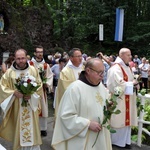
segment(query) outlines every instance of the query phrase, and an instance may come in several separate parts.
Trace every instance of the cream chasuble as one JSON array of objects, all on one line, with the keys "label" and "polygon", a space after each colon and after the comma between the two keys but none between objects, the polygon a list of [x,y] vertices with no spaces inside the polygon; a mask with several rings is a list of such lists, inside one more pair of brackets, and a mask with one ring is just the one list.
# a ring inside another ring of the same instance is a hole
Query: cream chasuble
[{"label": "cream chasuble", "polygon": [[[134,91],[133,95],[129,95],[129,98],[127,99],[129,102],[129,110],[125,108],[125,94],[122,95],[121,98],[118,98],[117,101],[118,104],[116,109],[122,110],[121,111],[121,113],[117,115],[112,115],[111,120],[111,126],[115,128],[121,128],[126,126],[126,111],[129,111],[129,117],[130,122],[128,126],[137,126],[137,115],[136,98],[136,94]],[[126,66],[122,60],[118,57],[115,62],[121,64],[119,65],[117,64],[113,65],[108,71],[107,82],[107,86],[111,93],[115,93],[114,92],[115,87],[120,86],[125,92],[126,85],[126,81],[124,79],[124,74],[122,70],[123,68],[124,71],[125,73],[128,77],[128,81],[133,81],[134,77],[132,72],[130,68],[131,67]],[[120,67],[120,65],[122,66]]]},{"label": "cream chasuble", "polygon": [[107,129],[103,127],[99,134],[97,141],[93,148],[92,147],[95,141],[97,135],[98,134],[88,129],[90,121],[91,120],[99,122],[99,118],[100,118],[100,122],[102,122],[104,117],[103,114],[103,106],[105,105],[105,101],[108,97],[109,95],[108,90],[103,86],[105,85],[101,84],[97,86],[90,86],[79,80],[77,80],[70,85],[65,92],[61,100],[58,111],[58,114],[56,118],[56,122],[53,135],[52,142],[52,147],[57,150],[108,150],[112,150],[111,142],[110,137],[110,133]]},{"label": "cream chasuble", "polygon": [[[40,62],[37,62],[33,57],[30,63],[30,65],[31,65],[38,69],[38,68],[42,67],[44,70],[44,67],[46,71],[46,75],[47,81],[46,79],[46,84],[48,87],[49,94],[51,91],[52,93],[53,79],[53,74],[51,70],[49,65],[47,63],[46,64],[44,60]],[[41,101],[42,113],[39,115],[42,117],[48,117],[48,106],[47,95],[47,91],[43,89],[43,92]]]},{"label": "cream chasuble", "polygon": [[33,149],[31,148],[33,145],[37,145],[36,147],[39,147],[38,150],[40,149],[39,145],[42,143],[40,134],[39,123],[39,119],[38,117],[40,112],[39,105],[39,94],[41,95],[41,89],[40,87],[38,92],[37,90],[37,94],[35,93],[31,96],[28,107],[22,107],[21,105],[22,101],[21,97],[20,99],[15,98],[13,95],[15,88],[14,83],[16,83],[15,79],[22,73],[26,74],[27,73],[35,77],[38,83],[40,84],[41,82],[39,75],[37,71],[34,67],[30,66],[26,69],[21,71],[17,70],[12,66],[3,76],[1,79],[0,86],[0,93],[2,93],[0,99],[1,106],[4,112],[4,118],[2,123],[0,126],[0,136],[5,139],[13,142],[13,150],[16,150],[21,148],[19,147],[23,147],[26,149]]},{"label": "cream chasuble", "polygon": [[61,99],[65,91],[69,85],[73,82],[77,80],[80,74],[83,69],[83,67],[77,68],[77,69],[67,66],[60,72],[60,77],[58,81],[58,84],[56,92],[55,103],[55,118],[57,115],[58,107]]}]

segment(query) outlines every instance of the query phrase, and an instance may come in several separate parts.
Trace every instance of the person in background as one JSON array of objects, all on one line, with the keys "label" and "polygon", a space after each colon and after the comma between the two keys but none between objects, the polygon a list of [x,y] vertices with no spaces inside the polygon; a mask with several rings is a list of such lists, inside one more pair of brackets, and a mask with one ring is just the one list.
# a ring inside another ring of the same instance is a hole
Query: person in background
[{"label": "person in background", "polygon": [[110,61],[108,56],[105,55],[105,57],[102,52],[98,52],[100,53],[97,53],[97,56],[98,58],[103,60],[103,62],[105,69],[104,76],[102,81],[105,86],[106,88],[107,86],[107,73],[109,69],[112,65],[111,61]]},{"label": "person in background", "polygon": [[81,50],[78,48],[73,48],[69,53],[69,60],[65,67],[64,67],[60,73],[60,76],[58,82],[56,93],[55,102],[54,101],[55,105],[55,118],[57,115],[58,107],[61,99],[65,91],[69,85],[73,82],[78,79],[79,75],[83,69],[82,56]]},{"label": "person in background", "polygon": [[69,56],[68,53],[64,52],[66,53],[63,53],[63,59],[65,59],[66,63],[67,64],[69,60]]},{"label": "person in background", "polygon": [[3,75],[5,73],[8,68],[10,68],[10,67],[12,64],[14,60],[14,56],[12,55],[10,55],[7,59],[2,65],[1,67],[2,73]]},{"label": "person in background", "polygon": [[[106,98],[107,100],[109,96],[109,92],[101,82],[104,74],[104,66],[102,60],[96,58],[92,58],[85,64],[85,71],[82,71],[79,77],[79,79],[69,85],[64,94],[61,100],[58,111],[56,122],[52,139],[52,147],[56,150],[108,150],[112,150],[112,148],[109,130],[101,125],[104,118],[103,107],[104,109]],[[97,141],[96,139],[97,136]]]},{"label": "person in background", "polygon": [[110,67],[107,62],[103,60],[103,62],[105,69],[104,76],[102,82],[105,86],[106,88],[107,86],[107,73]]},{"label": "person in background", "polygon": [[31,56],[29,55],[27,55],[27,61],[30,62],[31,60]]},{"label": "person in background", "polygon": [[109,56],[109,60],[111,64],[112,65],[113,65],[116,59],[116,56],[115,55],[111,55]]},{"label": "person in background", "polygon": [[131,61],[130,59],[129,65],[131,68],[134,67],[134,62],[132,58],[132,55],[131,57]]},{"label": "person in background", "polygon": [[30,64],[31,65],[32,65],[36,68],[38,69],[40,76],[43,82],[43,92],[41,102],[42,111],[40,115],[40,124],[41,132],[41,136],[47,136],[47,124],[48,110],[48,106],[47,93],[51,93],[52,92],[53,82],[53,74],[50,67],[49,68],[49,64],[47,64],[43,58],[43,54],[44,50],[42,46],[38,46],[35,48],[34,57],[31,59]]},{"label": "person in background", "polygon": [[[110,124],[113,129],[116,130],[116,133],[112,133],[111,136],[112,144],[121,148],[124,148],[131,149],[131,127],[133,126],[137,126],[137,116],[136,97],[136,90],[133,90],[133,88],[136,89],[138,85],[138,84],[137,80],[134,80],[134,76],[132,71],[130,67],[129,68],[129,63],[131,59],[131,51],[127,48],[121,48],[119,52],[119,56],[116,58],[115,63],[108,71],[107,82],[107,87],[112,94],[114,94],[115,90],[114,92],[115,87],[121,87],[124,92],[121,97],[117,99],[117,108],[115,109],[119,109],[121,112],[120,114],[114,115],[114,113],[111,117]],[[130,87],[130,90],[127,89]]]},{"label": "person in background", "polygon": [[58,60],[58,64],[53,65],[51,68],[52,71],[54,75],[53,80],[53,88],[54,88],[53,92],[55,93],[55,89],[57,85],[59,77],[59,75],[61,71],[64,67],[66,62],[65,59],[61,58]]},{"label": "person in background", "polygon": [[0,34],[3,34],[4,32],[4,21],[3,14],[0,14]]},{"label": "person in background", "polygon": [[136,62],[138,62],[139,66],[141,64],[141,60],[142,59],[138,58],[138,55],[134,55],[133,61]]},{"label": "person in background", "polygon": [[149,64],[148,75],[148,89],[150,89],[150,66]]},{"label": "person in background", "polygon": [[[39,118],[40,108],[38,104],[40,104],[40,100],[42,89],[42,85],[40,77],[38,71],[34,67],[29,65],[27,62],[27,58],[26,56],[27,52],[23,49],[19,49],[15,51],[15,60],[11,66],[5,73],[1,78],[0,83],[0,94],[1,92],[0,100],[0,104],[4,106],[3,109],[6,107],[6,108],[7,109],[3,110],[5,115],[2,117],[4,117],[1,124],[0,125],[0,137],[5,139],[5,140],[13,142],[13,150],[23,150],[27,149],[34,150],[32,149],[40,150],[40,145],[42,144],[41,135],[40,137]],[[36,92],[35,94],[29,95],[26,96],[19,92],[15,87],[16,80],[19,76],[26,75],[28,74],[31,75],[36,79],[36,81],[40,86]],[[28,107],[23,107],[21,104],[20,99],[21,101],[23,97],[25,100],[30,102]],[[26,120],[23,120],[25,116],[26,116]],[[24,132],[27,131],[29,132]]]},{"label": "person in background", "polygon": [[146,64],[150,65],[149,60],[150,59],[146,59]]},{"label": "person in background", "polygon": [[54,64],[58,64],[58,60],[61,58],[61,54],[58,52],[56,52],[53,57],[53,60],[51,57],[51,66],[56,65]]},{"label": "person in background", "polygon": [[139,67],[138,62],[134,62],[134,67],[132,67],[132,72],[133,70],[134,75],[141,75],[141,71]]},{"label": "person in background", "polygon": [[[55,65],[57,63],[58,65],[59,60],[62,56],[61,57],[61,53],[57,52],[56,52],[54,56],[55,60]],[[53,65],[54,65],[54,64],[53,63]]]},{"label": "person in background", "polygon": [[[138,62],[134,62],[134,67],[131,68],[133,72],[134,76],[134,80],[135,78],[138,82],[139,84],[139,88],[140,87],[142,83],[141,76],[141,69],[138,67],[138,65],[139,67]],[[136,90],[136,95],[138,92],[136,88]]]},{"label": "person in background", "polygon": [[115,59],[116,59],[114,55],[110,55],[109,57],[105,56],[104,56],[102,52],[98,52],[100,53],[97,53],[97,57],[99,57],[99,58],[104,60],[110,67],[114,64]]},{"label": "person in background", "polygon": [[140,90],[143,88],[145,88],[147,92],[148,86],[148,74],[149,64],[146,63],[146,59],[144,56],[142,59],[142,62],[139,66],[139,67],[141,71],[141,78],[142,82],[140,86]]}]

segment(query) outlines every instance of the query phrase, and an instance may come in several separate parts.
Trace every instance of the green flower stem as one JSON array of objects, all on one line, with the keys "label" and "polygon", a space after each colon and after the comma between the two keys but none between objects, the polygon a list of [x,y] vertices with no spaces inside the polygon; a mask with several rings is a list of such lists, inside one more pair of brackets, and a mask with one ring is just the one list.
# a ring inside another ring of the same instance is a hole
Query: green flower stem
[{"label": "green flower stem", "polygon": [[21,105],[23,107],[27,107],[27,105],[28,101],[27,101],[23,98]]},{"label": "green flower stem", "polygon": [[[107,128],[110,132],[111,133],[116,133],[116,130],[113,130],[109,124],[109,120],[110,120],[112,114],[116,114],[116,115],[120,113],[121,112],[118,108],[116,111],[117,105],[117,100],[116,102],[117,96],[118,98],[121,92],[119,89],[115,92],[117,92],[117,94],[114,94],[112,95],[110,100],[108,101],[106,98],[106,107],[105,105],[103,110],[104,116],[104,118],[102,124],[101,122],[101,126]],[[94,144],[92,145],[92,149],[93,148],[97,141],[99,134],[100,131],[99,131],[96,137]],[[100,119],[98,116],[98,118],[100,124]]]},{"label": "green flower stem", "polygon": [[[94,144],[92,145],[92,149],[93,148],[97,141],[100,131],[97,133],[97,134]],[[100,124],[100,118],[98,116],[99,122]]]}]

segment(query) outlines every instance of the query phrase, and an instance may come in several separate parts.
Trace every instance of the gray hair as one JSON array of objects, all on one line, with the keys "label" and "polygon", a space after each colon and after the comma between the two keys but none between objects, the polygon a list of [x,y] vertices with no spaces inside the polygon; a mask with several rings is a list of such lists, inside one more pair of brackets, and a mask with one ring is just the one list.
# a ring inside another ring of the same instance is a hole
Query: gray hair
[{"label": "gray hair", "polygon": [[86,62],[85,69],[88,68],[93,67],[96,60],[97,61],[102,62],[102,60],[98,58],[92,58],[90,59]]},{"label": "gray hair", "polygon": [[80,51],[80,52],[82,51],[78,48],[72,48],[74,49],[70,50],[68,54],[69,54],[69,57],[74,56],[74,52],[76,51]]}]

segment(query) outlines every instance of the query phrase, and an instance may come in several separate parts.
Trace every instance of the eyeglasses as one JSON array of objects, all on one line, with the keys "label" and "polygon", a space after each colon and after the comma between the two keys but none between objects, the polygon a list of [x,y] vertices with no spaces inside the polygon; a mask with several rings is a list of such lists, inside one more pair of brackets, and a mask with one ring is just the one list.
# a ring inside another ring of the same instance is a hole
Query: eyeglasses
[{"label": "eyeglasses", "polygon": [[36,53],[43,53],[43,51],[36,51]]},{"label": "eyeglasses", "polygon": [[100,71],[100,72],[93,69],[94,68],[88,68],[91,69],[93,72],[94,70],[97,74],[98,75],[102,76],[103,74],[104,76],[104,71]]},{"label": "eyeglasses", "polygon": [[73,56],[71,57],[76,57],[81,58],[82,56],[83,55],[79,55],[77,56]]}]

